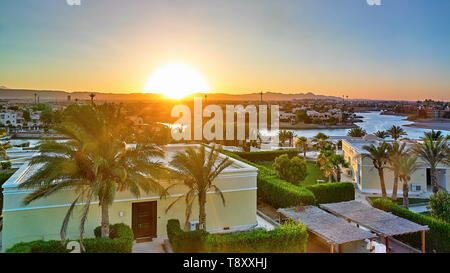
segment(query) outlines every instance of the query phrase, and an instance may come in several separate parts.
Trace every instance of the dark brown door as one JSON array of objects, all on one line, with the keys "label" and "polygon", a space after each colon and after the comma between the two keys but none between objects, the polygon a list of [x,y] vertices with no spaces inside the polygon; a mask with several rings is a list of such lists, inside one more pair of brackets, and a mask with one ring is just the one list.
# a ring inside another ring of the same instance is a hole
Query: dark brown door
[{"label": "dark brown door", "polygon": [[133,231],[136,239],[151,238],[156,237],[157,211],[157,201],[153,201],[149,202],[141,202],[132,204],[132,221]]}]

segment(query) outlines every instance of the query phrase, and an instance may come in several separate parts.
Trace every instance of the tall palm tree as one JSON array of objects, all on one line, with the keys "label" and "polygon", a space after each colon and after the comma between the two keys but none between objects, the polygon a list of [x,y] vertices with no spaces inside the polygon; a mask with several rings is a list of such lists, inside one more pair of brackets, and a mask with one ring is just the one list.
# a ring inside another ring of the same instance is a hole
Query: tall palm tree
[{"label": "tall palm tree", "polygon": [[366,135],[367,134],[365,130],[360,127],[355,127],[357,128],[352,128],[352,129],[348,131],[347,135],[353,137],[362,137]]},{"label": "tall palm tree", "polygon": [[381,131],[379,130],[373,134],[375,135],[375,136],[379,138],[384,139],[388,137],[389,137],[389,133],[386,131],[381,130]]},{"label": "tall palm tree", "polygon": [[296,146],[303,150],[303,156],[306,161],[306,155],[308,148],[308,139],[305,137],[303,136],[296,139]]},{"label": "tall palm tree", "polygon": [[386,165],[388,158],[387,146],[388,146],[386,142],[383,142],[383,143],[377,146],[373,144],[363,146],[363,149],[367,151],[369,153],[362,156],[367,157],[371,159],[373,164],[374,168],[377,169],[380,181],[380,184],[383,198],[386,198],[387,194],[386,195],[386,190],[384,178],[384,169]]},{"label": "tall palm tree", "polygon": [[413,147],[413,150],[417,156],[427,163],[430,168],[430,174],[433,187],[433,192],[435,193],[440,189],[437,183],[437,179],[436,170],[438,165],[442,163],[448,164],[448,159],[450,154],[449,149],[446,138],[441,136],[434,141],[432,135],[425,135],[421,142],[416,143]]},{"label": "tall palm tree", "polygon": [[400,162],[400,158],[406,154],[406,143],[399,144],[396,140],[392,144],[388,144],[387,148],[388,150],[388,161],[387,161],[389,165],[388,168],[393,171],[394,176],[393,187],[392,195],[391,199],[396,201],[397,197],[398,186],[399,176]]},{"label": "tall palm tree", "polygon": [[185,194],[179,197],[167,207],[166,212],[180,199],[185,198],[186,204],[186,227],[187,227],[191,213],[192,205],[195,199],[198,198],[199,212],[199,229],[206,230],[206,195],[209,190],[212,190],[220,195],[223,203],[225,206],[225,199],[223,194],[219,188],[214,183],[214,179],[226,168],[232,164],[232,161],[227,157],[221,158],[220,155],[221,148],[212,147],[208,152],[203,145],[198,148],[189,148],[183,152],[177,152],[170,163],[170,166],[173,167],[175,175],[184,182],[182,183],[175,183],[167,188],[167,190],[174,186],[182,184],[188,187],[189,191]]},{"label": "tall palm tree", "polygon": [[116,191],[130,191],[134,196],[139,197],[141,190],[147,193],[151,191],[164,195],[166,190],[157,182],[164,173],[165,169],[161,163],[154,160],[163,157],[163,150],[151,144],[138,143],[135,147],[129,147],[121,141],[117,130],[121,127],[122,123],[109,124],[108,118],[110,121],[118,117],[105,118],[108,114],[105,109],[98,109],[94,106],[84,106],[73,110],[55,130],[69,140],[65,142],[43,141],[38,146],[39,155],[31,159],[30,166],[37,165],[37,171],[19,186],[34,189],[23,201],[27,204],[66,189],[72,189],[77,194],[68,210],[61,228],[61,239],[64,243],[67,226],[75,206],[78,201],[86,202],[82,211],[80,227],[80,238],[82,243],[85,223],[91,202],[98,199],[101,210],[101,237],[109,238],[109,207],[114,199]]},{"label": "tall palm tree", "polygon": [[393,125],[390,129],[387,130],[387,132],[394,140],[398,140],[401,136],[406,136],[407,134],[405,130],[399,126],[397,126]]},{"label": "tall palm tree", "polygon": [[295,136],[295,134],[291,131],[287,131],[286,134],[287,139],[289,143],[289,147],[293,146],[292,145],[293,140]]},{"label": "tall palm tree", "polygon": [[[320,168],[326,177],[328,177],[328,181],[331,182],[332,180],[334,169],[334,167],[332,161],[331,161],[329,156],[327,156],[326,152],[321,152],[317,158],[317,163],[318,163]],[[333,151],[328,151],[331,152]]]},{"label": "tall palm tree", "polygon": [[446,136],[443,135],[442,131],[437,131],[433,130],[430,132],[424,132],[424,137],[420,138],[423,140],[424,139],[430,139],[434,141],[436,141],[442,137],[446,138],[448,141],[449,137],[448,135]]},{"label": "tall palm tree", "polygon": [[417,161],[417,157],[412,157],[405,155],[400,157],[399,162],[399,175],[400,179],[403,183],[403,204],[404,208],[409,209],[408,187],[408,183],[411,179],[411,175],[417,170],[418,166],[416,162]]},{"label": "tall palm tree", "polygon": [[330,144],[329,139],[329,137],[323,133],[319,132],[321,133],[319,133],[313,137],[312,142],[314,143],[313,147],[314,149],[319,151],[324,149],[325,148]]}]

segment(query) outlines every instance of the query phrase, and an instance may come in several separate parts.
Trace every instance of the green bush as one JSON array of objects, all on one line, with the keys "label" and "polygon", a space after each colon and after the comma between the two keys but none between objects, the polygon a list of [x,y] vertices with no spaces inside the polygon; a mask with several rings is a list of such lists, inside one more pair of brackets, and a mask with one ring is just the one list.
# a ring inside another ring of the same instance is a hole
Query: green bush
[{"label": "green bush", "polygon": [[269,170],[264,167],[260,168],[258,173],[257,180],[258,190],[257,188],[258,198],[264,201],[276,208],[282,208],[289,207],[297,205],[316,205],[316,199],[313,193],[309,190],[304,187],[296,186],[280,178],[275,175]]},{"label": "green bush", "polygon": [[[426,232],[426,251],[431,253],[434,249],[436,252],[449,253],[450,251],[450,224],[436,218],[416,213],[403,208],[389,200],[380,198],[373,200],[372,205],[374,207],[392,213],[397,216],[401,217],[421,225],[427,225],[430,230]],[[421,245],[421,236],[419,232],[398,236],[396,238],[417,248],[420,249]]]},{"label": "green bush", "polygon": [[276,160],[274,159],[278,157],[285,154],[290,158],[291,158],[298,155],[300,151],[294,150],[277,150],[273,151],[269,151],[247,152],[235,152],[235,154],[242,158],[243,158],[252,162],[271,161]]},{"label": "green bush", "polygon": [[262,229],[255,229],[249,232],[245,232],[222,234],[211,234],[205,231],[192,231],[186,232],[180,229],[180,225],[178,220],[170,219],[167,225],[167,233],[173,249],[175,252],[218,253],[262,253],[273,252],[277,253],[296,252],[304,253],[306,250],[306,244],[308,236],[305,225],[292,222],[287,222],[281,226],[277,227],[273,230],[269,231]]},{"label": "green bush", "polygon": [[8,169],[12,167],[12,162],[10,161],[2,161],[1,164],[1,168],[4,170]]},{"label": "green bush", "polygon": [[354,200],[355,198],[355,188],[352,182],[340,182],[336,183],[328,183],[318,184],[305,187],[312,192],[316,198],[319,204],[340,202]]},{"label": "green bush", "polygon": [[431,214],[433,216],[448,223],[450,223],[450,203],[449,205],[450,196],[447,192],[443,191],[439,191],[430,196],[430,201],[429,208],[431,208],[432,209]]},{"label": "green bush", "polygon": [[279,177],[295,185],[299,185],[301,181],[305,179],[307,175],[307,164],[305,160],[298,157],[294,157],[290,159],[286,153],[276,158],[274,162],[273,166],[277,173]]},{"label": "green bush", "polygon": [[[132,229],[128,226],[122,223],[110,225],[110,238],[99,238],[100,234],[101,234],[99,226],[93,231],[97,238],[89,238],[83,240],[87,253],[131,253],[134,239],[134,235]],[[27,242],[21,242],[6,250],[7,253],[67,253],[71,251],[61,244],[61,241],[55,240],[46,241],[40,240]]]}]

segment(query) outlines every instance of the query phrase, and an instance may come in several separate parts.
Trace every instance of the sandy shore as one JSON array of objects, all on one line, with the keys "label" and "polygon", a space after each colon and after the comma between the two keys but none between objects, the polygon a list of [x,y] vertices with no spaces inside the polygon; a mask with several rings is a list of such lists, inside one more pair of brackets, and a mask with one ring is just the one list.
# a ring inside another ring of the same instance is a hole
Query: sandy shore
[{"label": "sandy shore", "polygon": [[279,129],[289,129],[293,130],[308,129],[346,129],[359,127],[357,125],[353,124],[332,125],[328,125],[310,124],[299,123],[294,125],[287,122],[280,122],[279,127]]},{"label": "sandy shore", "polygon": [[403,126],[411,127],[427,129],[441,130],[450,131],[450,122],[413,122],[415,123],[405,125]]}]

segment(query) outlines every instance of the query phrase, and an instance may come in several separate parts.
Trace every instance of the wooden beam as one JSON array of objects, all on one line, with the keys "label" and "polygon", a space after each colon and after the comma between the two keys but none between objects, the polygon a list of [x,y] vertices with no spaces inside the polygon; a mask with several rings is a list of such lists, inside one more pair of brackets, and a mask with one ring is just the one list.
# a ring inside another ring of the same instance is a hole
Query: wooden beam
[{"label": "wooden beam", "polygon": [[331,253],[335,253],[335,245],[333,244],[331,244],[330,251]]},{"label": "wooden beam", "polygon": [[389,249],[389,237],[387,236],[386,235],[385,239],[386,253],[390,252]]},{"label": "wooden beam", "polygon": [[423,230],[421,231],[422,243],[422,253],[425,253],[426,252],[425,241],[426,243],[425,236],[425,230]]},{"label": "wooden beam", "polygon": [[342,244],[339,244],[338,247],[338,253],[342,253]]}]

